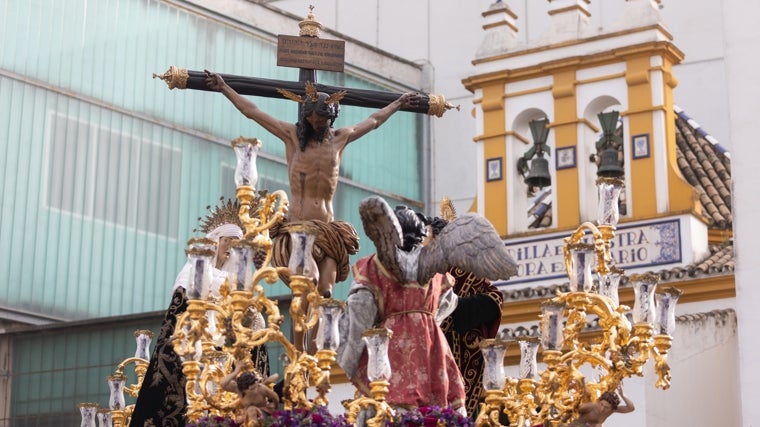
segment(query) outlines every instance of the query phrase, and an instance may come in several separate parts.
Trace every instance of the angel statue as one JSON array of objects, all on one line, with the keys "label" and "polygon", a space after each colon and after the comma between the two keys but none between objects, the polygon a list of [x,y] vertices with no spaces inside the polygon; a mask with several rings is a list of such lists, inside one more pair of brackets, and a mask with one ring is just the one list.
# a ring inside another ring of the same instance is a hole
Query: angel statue
[{"label": "angel statue", "polygon": [[353,267],[354,282],[347,297],[347,310],[340,323],[341,341],[337,361],[360,392],[369,395],[369,381],[367,377],[367,353],[361,338],[362,331],[376,327],[384,327],[393,331],[388,351],[392,372],[387,400],[390,405],[399,408],[426,406],[452,407],[464,414],[465,392],[462,377],[436,317],[441,294],[453,285],[453,278],[446,272],[453,267],[459,267],[482,277],[494,280],[504,280],[517,273],[516,265],[493,226],[482,216],[471,214],[461,215],[447,224],[433,240],[423,246],[422,242],[426,234],[425,217],[404,206],[397,207],[395,211],[380,197],[371,197],[362,201],[359,208],[365,232],[375,245],[376,253],[359,260]]}]

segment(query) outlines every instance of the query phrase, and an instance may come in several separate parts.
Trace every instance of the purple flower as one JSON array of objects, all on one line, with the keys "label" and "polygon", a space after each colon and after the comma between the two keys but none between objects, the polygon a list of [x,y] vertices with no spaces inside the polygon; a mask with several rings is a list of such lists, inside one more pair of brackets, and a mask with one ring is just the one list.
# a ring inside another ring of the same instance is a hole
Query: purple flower
[{"label": "purple flower", "polygon": [[386,427],[436,427],[440,426],[455,427],[471,427],[475,424],[470,418],[463,416],[453,409],[449,407],[443,408],[433,406],[429,407],[421,407],[396,416],[393,420],[386,422]]},{"label": "purple flower", "polygon": [[291,410],[279,410],[270,416],[265,417],[260,421],[263,427],[285,426],[302,427],[300,426],[325,427],[352,427],[346,421],[344,415],[336,416],[331,415],[325,406],[316,406],[311,409],[298,408]]}]

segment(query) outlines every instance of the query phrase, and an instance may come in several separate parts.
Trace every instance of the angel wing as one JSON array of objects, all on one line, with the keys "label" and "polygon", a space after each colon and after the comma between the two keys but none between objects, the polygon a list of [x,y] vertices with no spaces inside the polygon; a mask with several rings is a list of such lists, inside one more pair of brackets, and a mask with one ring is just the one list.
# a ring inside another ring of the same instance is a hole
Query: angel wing
[{"label": "angel wing", "polygon": [[374,243],[377,255],[383,266],[398,278],[403,278],[404,274],[396,257],[397,249],[401,244],[402,239],[401,228],[393,210],[382,197],[372,196],[365,199],[361,202],[359,207],[360,215],[365,233],[370,240]]},{"label": "angel wing", "polygon": [[473,273],[477,276],[491,280],[506,280],[517,273],[517,264],[509,254],[499,235],[487,219],[477,214],[467,213],[456,218],[444,227],[437,237],[421,250],[418,269],[418,283],[425,283],[436,273],[448,271],[449,267],[458,267]]}]

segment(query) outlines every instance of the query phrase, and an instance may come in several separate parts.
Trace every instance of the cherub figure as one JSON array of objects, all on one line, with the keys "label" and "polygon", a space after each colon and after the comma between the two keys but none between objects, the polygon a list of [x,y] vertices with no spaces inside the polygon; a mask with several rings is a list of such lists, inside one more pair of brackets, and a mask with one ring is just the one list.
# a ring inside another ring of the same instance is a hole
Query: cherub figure
[{"label": "cherub figure", "polygon": [[278,377],[277,373],[263,380],[258,373],[251,371],[244,371],[246,362],[236,362],[233,371],[222,379],[221,384],[224,390],[240,394],[237,415],[237,421],[248,427],[259,427],[260,419],[275,412],[279,404],[279,397],[272,387]]},{"label": "cherub figure", "polygon": [[[608,417],[614,413],[629,413],[635,410],[634,403],[623,394],[622,382],[617,387],[617,393],[609,391],[603,393],[596,402],[588,402],[581,405],[579,409],[580,416],[575,420],[567,425],[569,427],[603,427],[603,423]],[[621,398],[626,405],[620,405]]]}]

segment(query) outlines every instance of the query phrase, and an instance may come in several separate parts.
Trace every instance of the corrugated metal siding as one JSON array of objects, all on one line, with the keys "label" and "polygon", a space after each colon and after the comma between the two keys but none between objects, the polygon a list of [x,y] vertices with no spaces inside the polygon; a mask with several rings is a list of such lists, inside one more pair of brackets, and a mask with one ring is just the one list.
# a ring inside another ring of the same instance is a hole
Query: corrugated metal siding
[{"label": "corrugated metal siding", "polygon": [[[127,358],[134,355],[135,347],[134,330],[149,329],[158,332],[162,317],[155,316],[149,319],[125,321],[121,324],[106,323],[88,324],[65,329],[54,328],[15,336],[13,340],[13,352],[14,370],[12,376],[13,391],[11,397],[10,426],[76,426],[80,419],[76,404],[82,402],[95,402],[107,408],[109,395],[106,378],[114,373],[117,365]],[[124,372],[134,381],[133,366]],[[127,404],[134,403],[134,399],[127,396]]]},{"label": "corrugated metal siding", "polygon": [[[117,319],[111,318],[83,322],[64,328],[57,326],[36,328],[30,332],[12,334],[12,353],[14,369],[11,376],[12,390],[10,401],[11,413],[9,419],[0,418],[0,426],[7,420],[11,426],[27,426],[32,427],[77,425],[81,419],[76,404],[83,402],[97,403],[102,407],[107,407],[110,394],[106,380],[109,375],[113,375],[118,364],[134,355],[136,345],[134,335],[135,330],[149,329],[158,335],[163,317],[163,313]],[[271,371],[281,373],[283,368],[281,358],[285,351],[280,343],[268,343],[267,347]],[[133,384],[136,379],[133,365],[128,365],[124,372],[128,377],[128,384]],[[289,307],[286,302],[280,304],[280,312],[287,313]],[[289,318],[282,326],[283,330],[289,330],[292,325]],[[126,403],[131,404],[136,400],[125,393]],[[158,337],[154,337],[150,347],[152,352]]]},{"label": "corrugated metal siding", "polygon": [[[37,313],[73,319],[149,311],[164,308],[174,276],[184,262],[183,248],[206,205],[215,204],[221,194],[235,194],[221,183],[223,165],[234,165],[234,156],[227,146],[216,143],[242,135],[256,136],[264,140],[264,152],[284,157],[283,145],[241,114],[220,94],[191,91],[169,91],[163,82],[149,78],[152,72],[162,72],[171,65],[229,73],[294,80],[298,70],[276,67],[275,45],[246,32],[160,2],[143,0],[0,1],[0,149],[1,179],[0,245],[8,262],[0,264],[0,306],[10,306]],[[343,161],[344,175],[365,185],[420,200],[422,196],[419,176],[422,117],[398,113],[379,130],[352,144]],[[368,191],[342,185],[336,200],[336,216],[360,225],[356,205]],[[255,98],[261,108],[284,120],[296,121],[296,109],[292,101]],[[378,86],[352,76],[323,73],[319,81],[379,90]],[[367,117],[372,110],[343,106],[337,126],[353,124]],[[284,183],[286,177],[281,163],[259,160],[261,175]],[[373,251],[363,238],[362,255]],[[272,293],[288,292],[282,286]]]},{"label": "corrugated metal siding", "polygon": [[[3,181],[2,247],[16,248],[8,253],[9,262],[0,265],[0,274],[15,286],[0,287],[1,304],[68,318],[78,318],[115,315],[160,309],[166,303],[174,276],[183,262],[184,243],[192,230],[202,207],[217,200],[219,193],[219,170],[222,164],[234,162],[234,156],[227,147],[201,140],[131,116],[0,76],[0,87],[5,95],[0,100],[2,111],[18,111],[17,115],[0,115],[0,125],[12,132],[4,146],[6,157]],[[41,97],[47,101],[38,108],[30,101]]]}]

